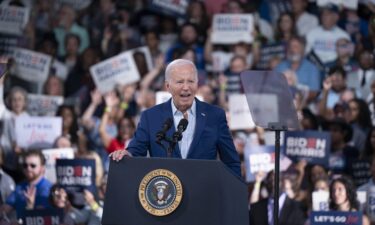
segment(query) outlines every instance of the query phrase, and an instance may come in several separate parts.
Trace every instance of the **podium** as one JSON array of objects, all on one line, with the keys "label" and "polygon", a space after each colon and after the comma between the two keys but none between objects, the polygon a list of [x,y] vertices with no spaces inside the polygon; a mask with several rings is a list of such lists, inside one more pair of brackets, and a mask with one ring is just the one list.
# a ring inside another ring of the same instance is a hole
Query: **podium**
[{"label": "podium", "polygon": [[[118,162],[111,161],[109,171],[102,223],[104,225],[157,225],[161,224],[180,225],[248,225],[248,192],[247,185],[239,178],[234,175],[222,162],[214,160],[200,160],[133,157],[135,158],[125,158]],[[140,186],[146,175],[151,172],[160,169],[167,170],[173,173],[180,181],[182,188],[182,196],[179,204],[172,213],[162,216],[155,216],[148,212],[141,204],[139,194]]]}]

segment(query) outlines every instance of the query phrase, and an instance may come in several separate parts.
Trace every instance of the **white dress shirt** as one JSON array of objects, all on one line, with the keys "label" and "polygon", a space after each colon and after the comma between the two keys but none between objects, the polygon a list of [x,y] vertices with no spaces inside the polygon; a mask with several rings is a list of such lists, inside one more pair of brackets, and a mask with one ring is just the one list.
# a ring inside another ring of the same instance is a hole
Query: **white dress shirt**
[{"label": "white dress shirt", "polygon": [[[187,115],[188,125],[185,131],[183,132],[181,141],[178,142],[182,158],[185,159],[187,158],[188,152],[194,136],[196,120],[196,103],[194,99],[192,106],[187,111]],[[177,132],[177,127],[180,121],[184,116],[182,112],[178,110],[174,104],[173,99],[171,102],[172,108],[172,112],[174,121],[174,125]]]}]

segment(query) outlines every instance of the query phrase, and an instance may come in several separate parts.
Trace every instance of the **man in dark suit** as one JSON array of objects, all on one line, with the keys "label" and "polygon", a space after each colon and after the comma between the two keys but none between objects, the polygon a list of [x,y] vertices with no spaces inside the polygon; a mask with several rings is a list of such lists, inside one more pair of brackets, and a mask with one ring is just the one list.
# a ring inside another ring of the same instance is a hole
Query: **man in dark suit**
[{"label": "man in dark suit", "polygon": [[218,107],[202,102],[195,98],[198,87],[198,79],[197,70],[195,66],[190,60],[178,59],[173,61],[167,66],[165,74],[165,82],[167,90],[171,93],[172,97],[169,101],[155,106],[143,112],[133,139],[130,142],[126,150],[122,150],[112,153],[111,157],[115,160],[120,160],[124,155],[135,156],[146,156],[148,150],[151,157],[166,157],[167,153],[163,147],[156,142],[156,134],[162,129],[163,125],[169,118],[173,120],[173,125],[166,133],[166,137],[171,137],[176,130],[180,120],[184,118],[188,120],[188,124],[181,139],[173,150],[172,157],[176,158],[191,159],[208,159],[217,160],[217,153],[225,165],[233,171],[236,175],[240,176],[240,162],[228,127],[224,110]]},{"label": "man in dark suit", "polygon": [[[250,225],[273,225],[273,201],[274,173],[272,170],[268,175],[265,181],[268,193],[271,193],[269,198],[261,200],[260,201],[250,205],[250,212],[249,217]],[[279,199],[279,210],[280,208],[279,217],[279,225],[304,225],[306,220],[304,211],[302,209],[300,203],[288,197],[286,193],[283,190],[283,188],[280,188],[281,192]],[[282,176],[282,179],[285,179],[285,176]]]}]

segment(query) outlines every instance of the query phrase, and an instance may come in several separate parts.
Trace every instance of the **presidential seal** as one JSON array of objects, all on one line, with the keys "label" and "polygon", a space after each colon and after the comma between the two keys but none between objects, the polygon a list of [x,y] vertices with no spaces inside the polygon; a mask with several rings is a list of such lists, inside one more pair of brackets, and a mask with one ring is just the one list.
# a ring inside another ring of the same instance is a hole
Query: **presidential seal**
[{"label": "presidential seal", "polygon": [[182,198],[183,191],[181,183],[177,176],[169,170],[162,169],[158,169],[150,172],[143,178],[140,184],[138,193],[140,202],[143,208],[149,213],[156,216],[165,216],[171,213],[176,210],[180,203]]}]

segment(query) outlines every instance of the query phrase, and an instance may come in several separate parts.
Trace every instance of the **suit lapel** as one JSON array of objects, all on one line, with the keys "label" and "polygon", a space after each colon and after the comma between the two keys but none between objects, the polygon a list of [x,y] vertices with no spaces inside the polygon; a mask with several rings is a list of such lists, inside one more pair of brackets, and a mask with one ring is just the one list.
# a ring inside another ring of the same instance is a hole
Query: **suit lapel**
[{"label": "suit lapel", "polygon": [[203,131],[204,131],[206,120],[207,115],[206,110],[204,104],[197,99],[195,99],[196,103],[196,122],[193,140],[189,148],[189,151],[187,157],[188,158],[196,148],[201,136]]},{"label": "suit lapel", "polygon": [[287,195],[285,198],[285,201],[282,207],[280,212],[279,221],[285,223],[287,220],[288,222],[288,216],[292,213],[289,211],[293,208],[290,207],[291,201]]},{"label": "suit lapel", "polygon": [[[167,102],[163,103],[161,118],[162,124],[169,118],[174,119],[172,109],[171,103],[172,99],[169,99]],[[181,155],[178,143],[177,143],[172,153],[172,156],[176,158],[181,158]],[[173,134],[176,130],[175,128],[175,124],[173,124],[173,126],[167,131],[166,136],[170,138],[172,138]],[[169,143],[166,146],[168,149]],[[160,130],[162,127],[161,125]],[[165,141],[164,143],[166,143]]]}]

